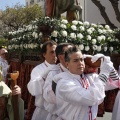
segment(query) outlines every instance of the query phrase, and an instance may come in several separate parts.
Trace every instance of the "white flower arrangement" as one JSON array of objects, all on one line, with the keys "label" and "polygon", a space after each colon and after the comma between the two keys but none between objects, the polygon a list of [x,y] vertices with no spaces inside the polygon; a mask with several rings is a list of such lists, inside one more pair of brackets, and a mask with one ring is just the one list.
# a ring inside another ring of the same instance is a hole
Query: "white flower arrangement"
[{"label": "white flower arrangement", "polygon": [[102,53],[112,53],[113,51],[120,52],[120,44],[119,40],[115,37],[115,32],[107,25],[104,26],[99,24],[90,23],[86,21],[84,22],[79,21],[75,20],[71,22],[73,23],[68,23],[68,21],[64,19],[60,20],[55,19],[51,19],[48,17],[47,17],[40,19],[36,19],[31,25],[25,26],[17,31],[9,32],[9,36],[10,34],[12,37],[12,38],[9,42],[8,48],[10,51],[17,50],[23,51],[24,50],[39,50],[42,45],[42,37],[44,33],[42,33],[39,29],[39,25],[45,24],[50,26],[54,27],[54,28],[53,32],[49,35],[50,38],[58,43],[58,44],[62,42],[68,42],[72,43],[76,45],[84,52],[91,53],[89,54]]}]

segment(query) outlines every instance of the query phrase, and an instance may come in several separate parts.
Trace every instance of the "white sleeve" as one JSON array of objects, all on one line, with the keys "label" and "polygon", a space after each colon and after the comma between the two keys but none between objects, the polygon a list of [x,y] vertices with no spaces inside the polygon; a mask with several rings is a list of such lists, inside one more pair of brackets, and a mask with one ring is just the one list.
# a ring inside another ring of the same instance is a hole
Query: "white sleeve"
[{"label": "white sleeve", "polygon": [[28,91],[32,94],[30,95],[36,96],[43,93],[43,89],[44,81],[42,77],[41,78],[40,73],[41,71],[35,68],[35,69],[32,70],[31,75],[31,79],[27,85]]},{"label": "white sleeve", "polygon": [[83,88],[80,84],[76,84],[73,79],[72,81],[70,80],[60,80],[57,85],[57,94],[61,94],[60,95],[62,98],[63,99],[67,102],[72,103],[70,104],[80,105],[84,105],[91,106],[96,104],[100,104],[103,100],[105,96],[105,91],[104,93],[105,89],[103,83],[99,78],[94,78],[97,80],[93,80],[97,82],[95,82],[87,89]]},{"label": "white sleeve", "polygon": [[43,89],[43,96],[46,101],[50,103],[55,104],[56,102],[56,98],[54,93],[52,89],[52,82],[53,78],[56,74],[57,73],[50,72],[49,73],[45,81],[45,83]]},{"label": "white sleeve", "polygon": [[110,79],[109,80],[106,84],[105,87],[105,91],[111,90],[115,89],[119,87],[119,80],[112,81],[114,80]]}]

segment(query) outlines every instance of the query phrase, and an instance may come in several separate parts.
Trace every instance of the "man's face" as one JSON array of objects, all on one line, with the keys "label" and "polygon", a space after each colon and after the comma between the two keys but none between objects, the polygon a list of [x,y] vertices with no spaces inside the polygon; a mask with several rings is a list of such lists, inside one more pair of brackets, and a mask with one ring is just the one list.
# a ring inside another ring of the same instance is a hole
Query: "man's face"
[{"label": "man's face", "polygon": [[8,53],[6,49],[2,49],[1,48],[0,53],[1,58],[6,59],[7,59],[7,55]]},{"label": "man's face", "polygon": [[44,56],[46,61],[51,64],[55,64],[57,60],[56,53],[55,54],[56,45],[52,45],[54,46],[47,45],[47,48],[46,53],[43,54],[43,56]]},{"label": "man's face", "polygon": [[83,56],[81,52],[75,52],[70,55],[70,60],[71,61],[67,62],[67,66],[69,70],[71,73],[79,75],[82,74],[85,68],[84,60]]}]

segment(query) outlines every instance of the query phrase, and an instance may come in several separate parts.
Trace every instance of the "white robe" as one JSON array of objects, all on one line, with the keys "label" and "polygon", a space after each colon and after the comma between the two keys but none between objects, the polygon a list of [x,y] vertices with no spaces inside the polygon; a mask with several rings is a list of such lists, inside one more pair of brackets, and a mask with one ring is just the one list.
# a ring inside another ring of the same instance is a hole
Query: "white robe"
[{"label": "white robe", "polygon": [[42,63],[39,65],[38,65],[32,70],[31,75],[31,79],[28,84],[27,86],[28,90],[32,96],[35,96],[35,104],[36,108],[32,117],[32,120],[46,120],[46,118],[48,114],[49,113],[45,110],[44,105],[43,90],[44,82],[44,78],[43,80],[42,76],[45,71],[47,71],[48,67],[53,66],[46,61]]},{"label": "white robe", "polygon": [[45,100],[44,105],[45,108],[49,113],[46,120],[56,120],[57,117],[56,112],[56,97],[52,89],[52,81],[55,75],[60,73],[64,71],[69,71],[63,66],[61,65],[63,64],[57,64],[59,65],[55,65],[57,66],[48,73],[50,74],[48,74],[46,79],[45,82],[43,89],[43,96]]},{"label": "white robe", "polygon": [[7,76],[9,66],[7,60],[4,59],[0,57],[0,66],[2,66],[2,70],[3,76],[2,75],[3,78],[4,83],[6,80],[6,74]]},{"label": "white robe", "polygon": [[55,76],[54,80],[57,84],[56,93],[57,114],[59,117],[59,119],[68,120],[89,120],[89,106],[92,106],[91,112],[92,110],[92,120],[93,120],[96,118],[98,109],[98,105],[104,100],[105,94],[105,83],[104,83],[99,79],[97,74],[94,74],[96,73],[86,75],[86,78],[89,84],[89,85],[88,89],[83,88],[83,87],[80,83],[80,75],[76,75],[72,74],[69,72],[64,72]]}]

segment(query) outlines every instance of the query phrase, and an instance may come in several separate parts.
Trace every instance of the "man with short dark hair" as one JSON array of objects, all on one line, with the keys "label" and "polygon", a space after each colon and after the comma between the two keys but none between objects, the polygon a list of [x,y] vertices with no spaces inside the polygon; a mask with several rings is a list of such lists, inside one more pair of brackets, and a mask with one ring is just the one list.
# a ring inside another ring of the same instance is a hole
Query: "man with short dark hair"
[{"label": "man with short dark hair", "polygon": [[46,119],[48,112],[45,110],[44,105],[43,92],[43,88],[45,80],[43,75],[47,70],[48,68],[53,66],[56,62],[57,60],[55,51],[57,44],[53,41],[48,41],[44,43],[41,50],[43,56],[45,60],[44,62],[38,65],[32,70],[31,75],[31,79],[27,86],[28,88],[28,90],[32,96],[35,96],[35,104],[36,108],[32,117],[32,120],[46,120]]},{"label": "man with short dark hair", "polygon": [[54,89],[55,89],[55,85],[54,84],[54,88],[53,90],[52,87],[52,83],[53,77],[57,74],[62,72],[67,71],[66,65],[65,63],[64,54],[67,49],[73,45],[69,43],[62,43],[58,45],[56,49],[56,55],[58,59],[58,63],[59,62],[52,70],[51,69],[47,76],[46,81],[45,79],[45,84],[43,88],[43,96],[45,100],[44,107],[45,105],[45,108],[49,113],[46,119],[47,120],[56,120],[57,117],[56,112],[56,101],[55,92],[54,94],[55,90]]},{"label": "man with short dark hair", "polygon": [[57,84],[56,91],[56,102],[57,108],[56,112],[59,118],[59,120],[96,120],[98,105],[104,100],[105,94],[105,86],[108,80],[109,76],[111,72],[114,68],[112,63],[109,58],[104,56],[104,61],[103,59],[101,60],[100,71],[99,75],[95,73],[85,74],[83,73],[85,68],[84,58],[80,50],[78,49],[74,46],[74,47],[67,48],[69,49],[65,52],[65,60],[68,70],[68,71],[57,74],[54,78],[54,80]]}]

